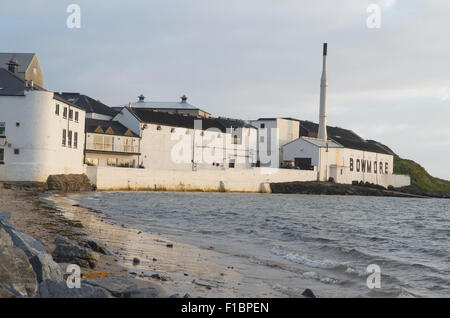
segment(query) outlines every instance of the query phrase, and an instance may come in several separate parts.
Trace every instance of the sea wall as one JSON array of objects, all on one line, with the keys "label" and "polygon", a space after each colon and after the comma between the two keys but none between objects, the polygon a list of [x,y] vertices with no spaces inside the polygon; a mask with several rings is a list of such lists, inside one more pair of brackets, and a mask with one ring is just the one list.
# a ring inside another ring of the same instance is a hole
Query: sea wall
[{"label": "sea wall", "polygon": [[317,179],[317,174],[315,170],[309,171],[301,170],[266,168],[240,169],[229,169],[217,171],[210,171],[206,170],[192,171],[154,170],[129,168],[107,167],[101,167],[96,166],[87,168],[86,173],[93,184],[95,184],[98,190],[141,190],[172,191],[200,191],[223,192],[271,192],[269,183],[278,182],[307,181],[313,181]]}]

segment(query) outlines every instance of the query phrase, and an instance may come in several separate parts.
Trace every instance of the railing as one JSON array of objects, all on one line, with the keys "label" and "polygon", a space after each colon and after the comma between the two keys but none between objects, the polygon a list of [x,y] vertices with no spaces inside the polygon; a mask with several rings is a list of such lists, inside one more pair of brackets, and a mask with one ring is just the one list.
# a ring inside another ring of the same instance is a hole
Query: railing
[{"label": "railing", "polygon": [[137,145],[121,145],[106,143],[87,143],[86,148],[88,150],[110,151],[117,152],[138,153],[139,153],[139,146]]}]

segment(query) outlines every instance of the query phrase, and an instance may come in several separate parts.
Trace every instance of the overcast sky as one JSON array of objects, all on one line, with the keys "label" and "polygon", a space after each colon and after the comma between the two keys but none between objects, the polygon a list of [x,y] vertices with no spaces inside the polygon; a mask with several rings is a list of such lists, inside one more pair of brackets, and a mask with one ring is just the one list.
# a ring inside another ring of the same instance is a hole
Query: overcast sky
[{"label": "overcast sky", "polygon": [[[141,0],[120,1],[116,0],[31,0],[9,1],[1,0],[0,5],[1,52],[36,52],[40,61],[48,90],[81,92],[112,106],[134,101],[141,92],[151,101],[173,101],[186,94],[190,103],[216,115],[245,119],[264,117],[290,117],[318,121],[322,42],[329,42],[328,69],[328,124],[352,129],[366,139],[374,139],[386,144],[403,157],[417,161],[435,176],[450,179],[450,60],[450,2],[446,0],[320,0]],[[67,29],[67,5],[75,3],[81,7],[81,29]],[[370,2],[381,5],[381,28],[367,28],[367,9]]]}]

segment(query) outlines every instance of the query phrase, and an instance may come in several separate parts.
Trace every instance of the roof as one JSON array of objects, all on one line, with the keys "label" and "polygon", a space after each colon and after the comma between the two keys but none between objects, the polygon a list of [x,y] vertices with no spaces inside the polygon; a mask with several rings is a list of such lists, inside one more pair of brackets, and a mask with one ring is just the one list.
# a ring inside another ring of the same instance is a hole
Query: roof
[{"label": "roof", "polygon": [[23,80],[16,75],[3,68],[0,68],[0,95],[7,96],[24,96],[25,84],[24,80]]},{"label": "roof", "polygon": [[301,139],[302,139],[318,147],[323,148],[343,148],[343,145],[340,144],[332,140],[330,141],[326,141],[319,139],[313,138],[309,138],[301,137],[296,140]]},{"label": "roof", "polygon": [[225,133],[227,128],[239,128],[243,127],[248,128],[255,128],[242,120],[221,117],[217,118],[209,117],[208,118],[192,115],[158,111],[150,109],[138,108],[131,109],[127,108],[129,110],[142,122],[156,124],[194,129],[195,120],[201,121],[202,125],[202,130],[206,130],[210,128],[216,128]]},{"label": "roof", "polygon": [[[345,129],[338,127],[327,126],[327,134],[329,138],[347,148],[378,153],[386,154],[390,154],[388,151],[374,143],[370,143],[365,140],[351,130]],[[309,121],[298,120],[300,123],[300,136],[317,137],[317,135],[319,124]],[[286,118],[284,119],[297,120],[290,118]]]},{"label": "roof", "polygon": [[28,68],[33,58],[36,54],[34,53],[0,53],[0,68],[7,68],[7,66],[6,66],[12,58],[16,58],[20,67],[18,69],[19,73],[25,73]]},{"label": "roof", "polygon": [[65,92],[61,93],[54,93],[78,106],[85,110],[88,113],[94,113],[98,114],[107,115],[113,117],[117,114],[113,109],[97,100],[85,95],[78,93],[72,93]]},{"label": "roof", "polygon": [[85,123],[85,131],[89,133],[96,133],[103,134],[116,135],[134,137],[141,137],[134,133],[126,127],[119,122],[110,120],[102,120],[96,119],[86,118]]},{"label": "roof", "polygon": [[[186,100],[182,98],[182,101],[178,102],[170,102],[152,101],[138,100],[137,102],[131,103],[131,107],[134,108],[161,109],[185,110],[200,110],[206,113],[210,114],[202,109],[186,102]],[[114,108],[120,107],[120,108],[129,106],[129,104],[124,105],[117,106]],[[183,97],[187,99],[184,95]]]}]

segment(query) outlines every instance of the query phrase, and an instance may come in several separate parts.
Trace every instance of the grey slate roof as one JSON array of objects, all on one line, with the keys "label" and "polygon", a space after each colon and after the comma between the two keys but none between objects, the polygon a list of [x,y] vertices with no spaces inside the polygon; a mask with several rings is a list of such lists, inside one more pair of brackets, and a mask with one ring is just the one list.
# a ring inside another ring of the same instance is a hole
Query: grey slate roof
[{"label": "grey slate roof", "polygon": [[131,109],[127,108],[142,122],[156,124],[158,124],[176,127],[180,127],[193,129],[196,120],[201,121],[202,125],[202,130],[206,130],[210,128],[216,128],[225,133],[227,128],[238,128],[242,127],[249,128],[255,128],[244,121],[240,120],[220,117],[218,118],[210,117],[208,118],[183,114],[166,112],[161,112],[156,110],[140,108],[135,108]]},{"label": "grey slate roof", "polygon": [[6,69],[2,68],[0,68],[0,95],[5,96],[24,96],[25,82],[20,78]]},{"label": "grey slate roof", "polygon": [[85,132],[94,133],[98,133],[94,131],[98,128],[99,125],[101,127],[103,131],[105,131],[109,128],[110,128],[114,131],[114,135],[127,136],[124,134],[128,131],[129,131],[134,135],[132,136],[140,138],[140,136],[139,136],[120,123],[116,121],[108,120],[102,120],[96,119],[86,118],[85,123]]},{"label": "grey slate roof", "polygon": [[35,53],[0,53],[0,68],[6,68],[7,70],[7,65],[12,58],[16,58],[17,59],[19,64],[19,69],[17,70],[21,73],[25,73],[28,68],[32,60],[35,55]]},{"label": "grey slate roof", "polygon": [[61,97],[84,109],[88,113],[95,113],[99,114],[106,115],[113,117],[118,113],[112,109],[108,106],[88,96],[77,93],[72,93],[64,92],[62,93],[55,93]]}]

